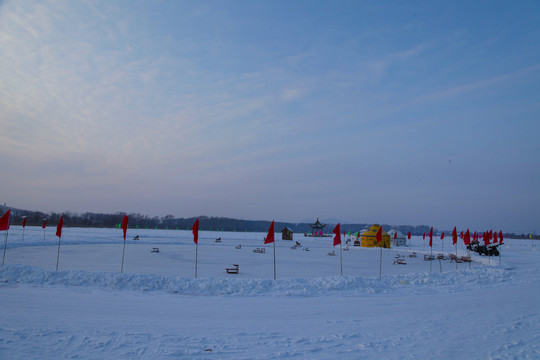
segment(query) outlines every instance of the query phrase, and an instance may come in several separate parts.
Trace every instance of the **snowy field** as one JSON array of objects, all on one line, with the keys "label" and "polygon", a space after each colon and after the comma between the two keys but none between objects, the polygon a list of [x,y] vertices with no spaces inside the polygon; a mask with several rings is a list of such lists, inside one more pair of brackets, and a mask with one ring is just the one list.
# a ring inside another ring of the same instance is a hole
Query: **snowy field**
[{"label": "snowy field", "polygon": [[[23,241],[21,227],[10,227],[4,266],[0,269],[0,359],[135,359],[276,359],[540,359],[540,254],[530,241],[508,239],[503,247],[501,259],[473,256],[473,262],[457,264],[448,260],[428,262],[422,258],[431,250],[421,238],[413,238],[408,246],[382,250],[382,278],[379,274],[380,250],[355,247],[343,252],[343,277],[340,273],[339,247],[332,248],[332,238],[309,238],[294,234],[302,246],[291,250],[294,242],[281,240],[281,234],[276,234],[277,281],[273,281],[273,246],[263,244],[264,233],[224,232],[199,232],[198,276],[195,280],[195,245],[190,231],[129,229],[125,253],[124,274],[120,274],[123,244],[121,230],[64,228],[57,272],[58,239],[50,228],[26,227]],[[434,239],[433,254],[455,252],[450,239]],[[225,269],[239,263],[240,274],[227,274]],[[398,254],[406,260],[406,265],[393,264]],[[458,255],[467,254],[460,239]],[[266,253],[254,253],[256,248],[264,248]],[[418,258],[408,257],[414,251]],[[131,240],[137,234],[141,240]],[[334,249],[337,256],[328,255]]]}]

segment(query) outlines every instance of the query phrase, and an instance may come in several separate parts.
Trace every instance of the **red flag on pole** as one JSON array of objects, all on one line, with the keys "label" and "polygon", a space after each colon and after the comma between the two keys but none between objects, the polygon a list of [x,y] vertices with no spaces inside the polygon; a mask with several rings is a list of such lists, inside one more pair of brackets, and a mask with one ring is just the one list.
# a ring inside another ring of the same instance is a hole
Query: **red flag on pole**
[{"label": "red flag on pole", "polygon": [[25,228],[27,219],[28,218],[24,217],[22,223],[22,227]]},{"label": "red flag on pole", "polygon": [[429,235],[430,238],[429,242],[429,246],[432,247],[433,233],[433,227],[431,227]]},{"label": "red flag on pole", "polygon": [[498,241],[498,236],[497,232],[494,232],[494,234],[493,243],[497,243]]},{"label": "red flag on pole", "polygon": [[269,229],[268,233],[265,239],[264,244],[273,243],[274,241],[275,232],[274,227],[275,227],[275,223],[273,220],[272,222]]},{"label": "red flag on pole", "polygon": [[126,214],[123,218],[121,226],[121,229],[123,230],[123,234],[124,242],[126,239],[126,235],[128,224],[128,217]]},{"label": "red flag on pole", "polygon": [[499,241],[501,245],[503,242],[503,234],[501,230],[499,233]]},{"label": "red flag on pole", "polygon": [[397,230],[394,234],[394,239],[397,239]]},{"label": "red flag on pole", "polygon": [[339,222],[333,230],[332,233],[333,233],[337,236],[334,237],[333,247],[334,246],[341,244],[341,237],[340,228],[340,224]]},{"label": "red flag on pole", "polygon": [[441,240],[443,240],[445,236],[445,234],[443,231],[441,235]]},{"label": "red flag on pole", "polygon": [[46,220],[43,220],[42,229],[45,229],[46,227]]},{"label": "red flag on pole", "polygon": [[423,233],[423,240],[425,240],[426,235],[427,234]]},{"label": "red flag on pole", "polygon": [[468,228],[463,238],[464,243],[466,246],[470,245],[470,233]]},{"label": "red flag on pole", "polygon": [[198,244],[198,239],[199,223],[199,219],[197,219],[194,224],[192,228],[192,232],[194,236],[194,238],[193,240],[195,244]]},{"label": "red flag on pole", "polygon": [[457,230],[455,226],[452,233],[453,244],[454,246],[457,242]]},{"label": "red flag on pole", "polygon": [[408,239],[411,239],[411,232],[408,232]]},{"label": "red flag on pole", "polygon": [[0,231],[2,231],[9,230],[10,226],[10,208],[0,219]]},{"label": "red flag on pole", "polygon": [[484,243],[485,245],[489,245],[490,244],[490,240],[491,236],[489,232],[488,232],[486,236],[484,236]]},{"label": "red flag on pole", "polygon": [[461,240],[462,239],[464,238],[464,234],[463,231],[461,231],[459,237],[460,235]]},{"label": "red flag on pole", "polygon": [[56,236],[58,236],[60,238],[62,235],[63,219],[63,215],[62,215],[57,226]]},{"label": "red flag on pole", "polygon": [[382,240],[382,226],[380,226],[376,234],[376,240],[377,242],[381,242]]}]

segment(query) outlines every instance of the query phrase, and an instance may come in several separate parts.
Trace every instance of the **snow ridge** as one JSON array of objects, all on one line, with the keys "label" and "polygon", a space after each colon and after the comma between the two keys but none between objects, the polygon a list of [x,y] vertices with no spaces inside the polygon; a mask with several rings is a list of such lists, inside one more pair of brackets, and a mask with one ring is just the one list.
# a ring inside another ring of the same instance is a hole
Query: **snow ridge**
[{"label": "snow ridge", "polygon": [[480,286],[492,286],[497,283],[506,282],[517,283],[520,279],[513,277],[511,268],[499,267],[479,267],[459,272],[431,273],[415,273],[400,275],[390,275],[381,277],[337,276],[314,278],[300,278],[276,280],[266,279],[218,278],[202,278],[198,279],[163,275],[143,274],[123,274],[107,272],[69,271],[50,271],[27,265],[6,265],[0,269],[0,284],[9,285],[17,284],[65,286],[142,291],[160,291],[172,294],[199,296],[293,296],[305,297],[322,296],[368,296],[385,294],[449,292],[461,291]]}]

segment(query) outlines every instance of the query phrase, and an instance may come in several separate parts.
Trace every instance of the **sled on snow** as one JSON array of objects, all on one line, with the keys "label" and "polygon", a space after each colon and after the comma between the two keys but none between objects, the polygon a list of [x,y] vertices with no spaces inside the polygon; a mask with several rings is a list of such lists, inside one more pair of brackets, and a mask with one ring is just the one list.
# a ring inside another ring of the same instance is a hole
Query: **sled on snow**
[{"label": "sled on snow", "polygon": [[239,264],[233,264],[233,267],[231,268],[226,268],[226,272],[229,274],[238,274],[239,272]]}]

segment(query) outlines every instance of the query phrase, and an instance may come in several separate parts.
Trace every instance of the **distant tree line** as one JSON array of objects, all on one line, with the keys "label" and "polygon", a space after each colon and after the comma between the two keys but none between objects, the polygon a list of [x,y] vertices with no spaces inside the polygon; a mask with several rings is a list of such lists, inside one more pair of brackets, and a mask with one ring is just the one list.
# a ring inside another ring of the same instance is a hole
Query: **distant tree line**
[{"label": "distant tree line", "polygon": [[[22,225],[23,216],[27,218],[26,226],[42,226],[44,219],[47,223],[47,227],[56,226],[61,216],[64,215],[64,226],[71,227],[82,227],[113,228],[121,224],[124,215],[129,215],[129,228],[149,229],[190,230],[197,217],[200,222],[200,230],[239,232],[267,232],[272,221],[235,219],[222,217],[210,217],[204,216],[184,218],[177,218],[172,215],[167,215],[163,217],[151,217],[138,213],[126,213],[122,212],[110,213],[94,213],[90,212],[78,213],[68,211],[61,213],[52,212],[48,213],[12,208],[0,205],[0,215],[11,209],[12,213],[11,220],[11,225]],[[383,224],[383,230],[388,231],[395,228],[404,234],[421,235],[429,233],[430,227],[426,225],[413,226],[409,225],[400,225],[396,226]],[[286,227],[296,233],[308,233],[312,230],[308,223],[275,222],[275,230],[279,232]],[[340,224],[341,231],[352,234],[361,231],[373,224]],[[529,234],[505,234],[506,237],[529,239]],[[326,224],[323,233],[330,233],[336,224]],[[538,235],[532,235],[532,239],[538,239]]]}]

